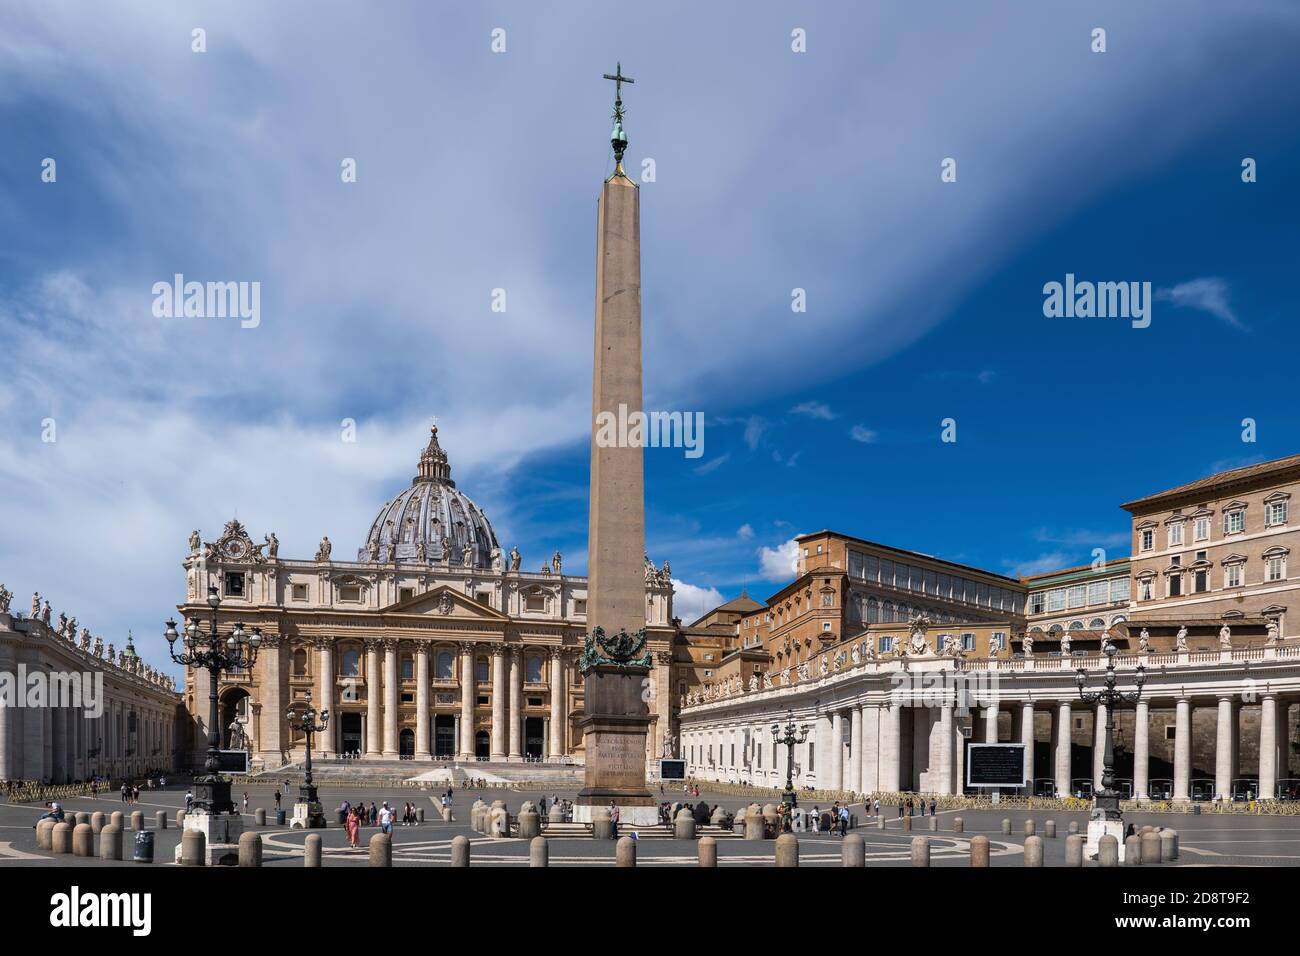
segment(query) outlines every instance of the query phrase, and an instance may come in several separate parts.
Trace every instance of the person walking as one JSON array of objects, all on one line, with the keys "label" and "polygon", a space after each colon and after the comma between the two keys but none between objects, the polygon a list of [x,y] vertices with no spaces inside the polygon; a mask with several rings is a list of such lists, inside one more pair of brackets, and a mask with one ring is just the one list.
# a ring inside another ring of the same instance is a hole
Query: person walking
[{"label": "person walking", "polygon": [[847,805],[840,808],[839,819],[839,834],[842,838],[847,835],[847,831],[850,820],[850,815]]},{"label": "person walking", "polygon": [[931,816],[935,816],[937,807],[937,800],[932,797],[930,803],[930,810]]},{"label": "person walking", "polygon": [[246,815],[248,812],[249,799],[248,794],[245,790],[242,799],[242,813]]},{"label": "person walking", "polygon": [[358,848],[358,835],[360,824],[360,819],[355,807],[348,810],[345,827],[350,847],[354,849]]},{"label": "person walking", "polygon": [[391,835],[392,829],[393,811],[385,800],[379,812],[378,819],[381,832]]},{"label": "person walking", "polygon": [[611,800],[610,807],[610,812],[612,827],[612,836],[616,841],[618,838],[618,833],[620,814],[618,806]]},{"label": "person walking", "polygon": [[281,808],[282,795],[280,790],[278,787],[274,793],[274,799],[275,809],[278,813]]}]

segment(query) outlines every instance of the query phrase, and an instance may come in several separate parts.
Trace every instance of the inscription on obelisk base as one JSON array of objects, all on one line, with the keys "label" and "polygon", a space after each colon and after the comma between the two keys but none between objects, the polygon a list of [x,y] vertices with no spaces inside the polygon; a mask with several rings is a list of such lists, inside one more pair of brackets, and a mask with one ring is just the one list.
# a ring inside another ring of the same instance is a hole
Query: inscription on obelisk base
[{"label": "inscription on obelisk base", "polygon": [[574,820],[589,823],[591,810],[598,806],[608,807],[612,803],[619,807],[621,825],[651,826],[659,824],[658,809],[654,798],[645,785],[646,745],[650,716],[644,698],[650,669],[641,667],[595,666],[585,674],[585,698],[591,712],[582,722],[585,752],[584,787],[575,800]]}]

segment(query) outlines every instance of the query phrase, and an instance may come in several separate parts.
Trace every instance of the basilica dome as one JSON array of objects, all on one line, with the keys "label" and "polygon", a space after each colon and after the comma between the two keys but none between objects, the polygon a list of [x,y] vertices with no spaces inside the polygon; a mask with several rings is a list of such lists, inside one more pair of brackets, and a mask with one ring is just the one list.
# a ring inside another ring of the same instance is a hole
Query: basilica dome
[{"label": "basilica dome", "polygon": [[433,425],[430,441],[420,457],[418,472],[411,485],[382,507],[369,530],[366,545],[358,550],[358,561],[401,561],[489,569],[500,560],[499,546],[493,529],[481,509],[451,481],[448,459],[437,439],[437,427]]}]

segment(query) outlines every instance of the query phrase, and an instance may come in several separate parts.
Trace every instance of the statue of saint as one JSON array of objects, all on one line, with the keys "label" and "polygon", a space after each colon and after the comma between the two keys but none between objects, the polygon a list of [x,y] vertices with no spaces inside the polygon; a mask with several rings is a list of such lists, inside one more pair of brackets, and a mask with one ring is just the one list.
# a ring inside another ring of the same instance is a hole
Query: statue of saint
[{"label": "statue of saint", "polygon": [[494,547],[491,552],[491,567],[494,572],[500,572],[503,568],[503,559],[500,547]]},{"label": "statue of saint", "polygon": [[39,616],[40,610],[40,597],[38,592],[33,592],[31,607],[31,618],[36,620]]},{"label": "statue of saint", "polygon": [[1142,653],[1148,653],[1150,649],[1150,638],[1149,631],[1144,627],[1139,634],[1139,651]]},{"label": "statue of saint", "polygon": [[1022,638],[1022,643],[1023,653],[1025,658],[1031,658],[1033,654],[1033,645],[1034,641],[1033,632],[1026,632]]},{"label": "statue of saint", "polygon": [[196,554],[199,552],[201,545],[201,541],[200,532],[196,529],[191,532],[189,539],[189,548],[191,554]]},{"label": "statue of saint", "polygon": [[1175,649],[1178,651],[1188,651],[1188,630],[1185,624],[1180,627],[1176,635]]},{"label": "statue of saint", "polygon": [[13,597],[13,593],[6,588],[3,584],[0,584],[0,613],[8,614],[10,610],[11,601]]},{"label": "statue of saint", "polygon": [[557,575],[561,575],[562,563],[562,554],[557,550],[552,559],[552,570]]},{"label": "statue of saint", "polygon": [[1232,645],[1231,638],[1231,631],[1229,625],[1225,623],[1221,628],[1219,632],[1219,642],[1221,649],[1231,649]]},{"label": "statue of saint", "polygon": [[278,549],[279,543],[277,535],[273,532],[265,537],[268,556],[273,559],[278,557]]},{"label": "statue of saint", "polygon": [[509,570],[513,572],[517,572],[520,570],[521,560],[521,555],[516,546],[511,548],[509,559],[510,559]]},{"label": "statue of saint", "polygon": [[474,550],[472,544],[466,543],[462,550],[462,563],[467,568],[472,567],[474,563]]},{"label": "statue of saint", "polygon": [[1266,646],[1274,647],[1278,645],[1280,638],[1280,633],[1279,626],[1276,620],[1270,619],[1266,626],[1266,631],[1267,635]]},{"label": "statue of saint", "polygon": [[327,536],[323,536],[314,560],[321,562],[325,562],[329,561],[332,550],[332,544]]},{"label": "statue of saint", "polygon": [[50,623],[50,619],[52,611],[49,600],[47,598],[43,603],[41,611],[41,622],[48,626]]}]

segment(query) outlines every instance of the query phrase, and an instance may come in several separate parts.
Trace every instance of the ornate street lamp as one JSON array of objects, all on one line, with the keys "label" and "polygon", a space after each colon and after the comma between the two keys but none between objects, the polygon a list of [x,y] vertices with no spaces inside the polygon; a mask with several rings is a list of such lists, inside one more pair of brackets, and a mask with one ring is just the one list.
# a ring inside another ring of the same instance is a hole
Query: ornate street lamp
[{"label": "ornate street lamp", "polygon": [[1138,664],[1134,678],[1136,689],[1130,692],[1123,692],[1116,689],[1115,659],[1118,649],[1108,640],[1103,649],[1108,658],[1103,689],[1092,692],[1086,692],[1087,676],[1083,668],[1078,669],[1076,678],[1081,700],[1090,706],[1099,703],[1106,705],[1106,729],[1103,762],[1102,789],[1095,794],[1093,820],[1121,820],[1120,804],[1121,794],[1115,787],[1114,746],[1114,718],[1116,705],[1136,703],[1140,697],[1146,677],[1144,665]]},{"label": "ornate street lamp", "polygon": [[289,709],[286,716],[291,729],[302,731],[305,737],[306,750],[304,783],[300,789],[298,806],[295,806],[295,818],[305,817],[304,828],[326,828],[326,821],[323,810],[318,798],[318,792],[313,782],[311,758],[314,734],[325,730],[329,722],[329,709],[317,712],[312,703],[311,691],[305,693],[305,703],[301,705],[296,704]]},{"label": "ornate street lamp", "polygon": [[204,635],[198,616],[193,616],[184,628],[183,649],[177,654],[175,644],[180,635],[174,620],[169,619],[165,624],[165,634],[171,658],[180,665],[209,671],[209,702],[208,745],[203,775],[195,779],[193,809],[213,814],[234,813],[230,781],[220,776],[219,740],[219,720],[217,690],[221,672],[252,667],[262,640],[260,628],[254,627],[247,635],[241,622],[235,623],[229,635],[223,641],[218,632],[217,615],[220,599],[216,586],[209,586],[207,602],[212,611],[209,631]]},{"label": "ornate street lamp", "polygon": [[788,710],[788,721],[783,731],[779,723],[774,723],[771,727],[774,744],[778,746],[784,744],[787,748],[787,778],[782,798],[783,803],[790,809],[798,805],[793,785],[794,767],[794,746],[806,742],[809,731],[808,724],[796,726],[793,720],[793,712]]}]

